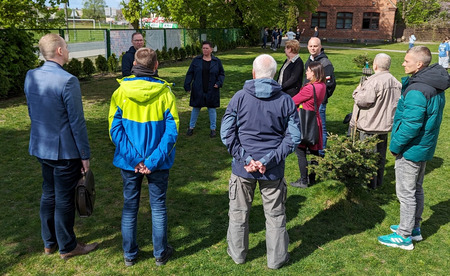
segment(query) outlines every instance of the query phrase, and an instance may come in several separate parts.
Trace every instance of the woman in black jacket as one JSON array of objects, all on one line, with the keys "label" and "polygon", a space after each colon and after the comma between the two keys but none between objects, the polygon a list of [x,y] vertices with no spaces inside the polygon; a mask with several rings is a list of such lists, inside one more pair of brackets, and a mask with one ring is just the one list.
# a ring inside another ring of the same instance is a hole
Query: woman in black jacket
[{"label": "woman in black jacket", "polygon": [[286,42],[285,53],[287,58],[284,63],[280,70],[277,81],[282,87],[282,91],[288,94],[292,97],[296,95],[300,90],[302,86],[304,67],[303,61],[298,54],[300,47],[300,43],[296,40],[291,40]]},{"label": "woman in black jacket", "polygon": [[194,58],[187,72],[184,84],[184,88],[186,92],[191,93],[190,100],[190,104],[193,108],[188,130],[186,136],[192,136],[201,107],[207,107],[210,120],[210,137],[212,138],[216,136],[216,108],[220,106],[220,93],[219,89],[223,84],[225,76],[224,70],[221,61],[216,57],[212,55],[212,43],[205,40],[202,44],[202,54]]}]

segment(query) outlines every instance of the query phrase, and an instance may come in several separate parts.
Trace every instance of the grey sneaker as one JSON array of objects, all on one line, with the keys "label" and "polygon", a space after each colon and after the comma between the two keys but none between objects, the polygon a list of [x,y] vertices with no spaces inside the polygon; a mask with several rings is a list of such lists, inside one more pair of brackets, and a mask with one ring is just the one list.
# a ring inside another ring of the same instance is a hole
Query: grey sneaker
[{"label": "grey sneaker", "polygon": [[164,252],[163,256],[161,258],[157,258],[155,261],[156,265],[159,266],[165,265],[171,256],[173,255],[174,251],[173,247],[172,247],[169,245],[167,245],[167,247],[165,251]]},{"label": "grey sneaker", "polygon": [[292,182],[290,184],[291,186],[299,188],[308,188],[308,183],[303,182],[301,179],[296,180],[298,181]]},{"label": "grey sneaker", "polygon": [[124,258],[125,266],[129,267],[132,266],[136,263],[136,259],[132,259]]},{"label": "grey sneaker", "polygon": [[[414,241],[422,241],[423,239],[420,228],[415,228],[414,230],[413,228],[411,235],[411,239]],[[392,232],[396,232],[398,229],[399,225],[392,225],[391,224],[390,229]]]}]

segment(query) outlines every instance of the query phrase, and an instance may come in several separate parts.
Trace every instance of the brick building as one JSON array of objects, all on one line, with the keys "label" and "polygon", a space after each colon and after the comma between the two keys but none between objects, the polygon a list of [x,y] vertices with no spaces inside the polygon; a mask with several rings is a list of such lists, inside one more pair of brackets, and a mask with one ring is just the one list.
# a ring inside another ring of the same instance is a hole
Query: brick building
[{"label": "brick building", "polygon": [[318,0],[319,5],[315,13],[306,13],[299,16],[299,25],[300,29],[306,28],[301,40],[307,40],[313,35],[315,26],[319,26],[319,37],[328,41],[347,42],[353,41],[364,42],[371,42],[391,40],[394,36],[395,20],[395,15],[397,8],[397,0]]}]

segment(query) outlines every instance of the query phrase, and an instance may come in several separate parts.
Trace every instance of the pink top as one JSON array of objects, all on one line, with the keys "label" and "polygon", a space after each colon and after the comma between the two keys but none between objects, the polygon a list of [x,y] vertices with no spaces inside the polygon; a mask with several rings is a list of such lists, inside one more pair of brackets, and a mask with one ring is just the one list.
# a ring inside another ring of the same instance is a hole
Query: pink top
[{"label": "pink top", "polygon": [[[323,143],[322,124],[319,112],[319,105],[323,102],[325,95],[326,91],[326,87],[325,83],[319,82],[315,82],[314,85],[316,92],[316,103],[317,109],[316,115],[317,121],[319,128],[319,140],[318,144],[311,146],[307,146],[312,150],[323,150]],[[314,111],[314,97],[313,88],[311,82],[302,87],[300,91],[292,98],[297,107],[301,105],[305,110],[309,110]],[[300,143],[299,147],[307,147]]]}]

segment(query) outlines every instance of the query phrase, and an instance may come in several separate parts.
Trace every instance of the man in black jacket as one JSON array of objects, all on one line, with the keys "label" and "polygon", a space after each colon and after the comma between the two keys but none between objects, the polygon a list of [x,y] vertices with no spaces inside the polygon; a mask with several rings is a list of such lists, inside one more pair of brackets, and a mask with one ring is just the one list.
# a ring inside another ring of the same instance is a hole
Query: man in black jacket
[{"label": "man in black jacket", "polygon": [[[308,43],[308,49],[310,56],[305,64],[305,72],[308,67],[311,61],[316,61],[320,62],[323,66],[326,79],[326,94],[324,99],[322,103],[319,108],[319,111],[322,123],[323,135],[323,149],[325,149],[327,141],[326,118],[326,106],[329,98],[333,93],[336,87],[336,82],[334,72],[334,68],[331,62],[325,54],[321,44],[321,40],[316,37],[312,37]],[[324,155],[324,151],[322,150],[318,152],[322,156]],[[309,80],[304,80],[306,84]]]},{"label": "man in black jacket", "polygon": [[124,77],[132,75],[131,70],[133,66],[134,59],[136,51],[141,48],[143,47],[145,42],[142,34],[138,32],[132,34],[132,45],[122,58],[122,77]]}]

